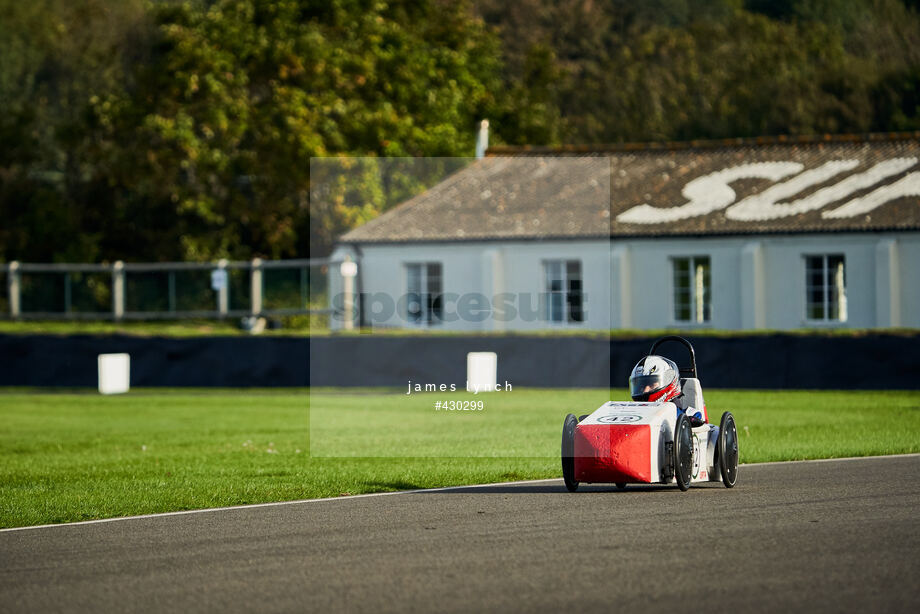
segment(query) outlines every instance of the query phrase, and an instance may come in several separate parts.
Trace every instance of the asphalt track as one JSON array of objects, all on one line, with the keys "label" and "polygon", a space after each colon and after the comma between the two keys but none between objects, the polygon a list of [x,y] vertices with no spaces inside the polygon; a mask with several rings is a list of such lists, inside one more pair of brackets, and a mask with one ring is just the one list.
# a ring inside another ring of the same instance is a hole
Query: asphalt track
[{"label": "asphalt track", "polygon": [[535,612],[539,611],[706,612],[916,612],[920,606],[920,455],[847,460],[742,466],[734,490],[710,483],[681,494],[676,487],[635,487],[622,492],[596,486],[569,495],[558,480],[296,503],[0,532],[0,612],[307,611]]}]

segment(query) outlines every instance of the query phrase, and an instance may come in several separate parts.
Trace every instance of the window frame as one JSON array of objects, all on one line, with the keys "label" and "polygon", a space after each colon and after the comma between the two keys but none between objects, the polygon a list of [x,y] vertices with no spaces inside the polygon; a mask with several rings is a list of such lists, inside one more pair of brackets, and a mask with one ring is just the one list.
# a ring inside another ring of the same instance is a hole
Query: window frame
[{"label": "window frame", "polygon": [[[707,254],[697,254],[693,255],[675,255],[669,257],[671,265],[671,302],[670,317],[672,324],[684,327],[711,327],[713,320],[712,257]],[[680,261],[687,262],[687,284],[688,304],[689,316],[686,320],[678,318],[678,301],[677,268]],[[698,296],[696,278],[697,267],[705,261],[707,267],[702,274],[703,295],[702,299]],[[700,320],[698,310],[702,311],[703,320]],[[708,288],[706,283],[708,278]]]},{"label": "window frame", "polygon": [[[581,326],[585,324],[585,307],[584,268],[581,258],[552,258],[541,260],[543,295],[545,299],[541,314],[544,322],[552,326]],[[560,276],[552,282],[561,282],[559,289],[552,289],[550,273],[551,267],[558,267]],[[551,317],[556,311],[554,296],[558,296],[561,310],[561,319],[556,320]],[[572,272],[572,268],[577,268],[577,275]]]},{"label": "window frame", "polygon": [[[804,276],[804,324],[811,326],[845,326],[849,320],[847,300],[847,273],[846,254],[841,252],[825,252],[821,253],[802,253]],[[821,307],[823,316],[819,317],[812,317],[812,306],[816,304],[811,299],[810,294],[815,287],[821,288],[822,298]],[[842,267],[842,288],[831,278],[836,276],[836,271],[832,277],[830,267],[831,259],[839,259],[837,265]],[[822,278],[820,286],[812,286],[810,278],[812,271],[820,270]],[[821,258],[821,265],[820,269],[816,269],[811,266],[812,259]],[[836,308],[837,317],[831,318],[831,308]],[[836,292],[836,296],[832,298],[831,294]]]},{"label": "window frame", "polygon": [[[442,261],[411,261],[403,263],[405,272],[407,301],[404,316],[406,321],[409,325],[421,327],[429,327],[443,324],[444,267]],[[417,295],[420,306],[420,311],[416,320],[412,315],[409,310],[412,295]],[[413,270],[418,270],[418,291],[413,293],[412,282]],[[438,288],[434,293],[430,283],[433,278],[437,279]],[[431,267],[438,267],[438,275],[434,277],[431,273]]]}]

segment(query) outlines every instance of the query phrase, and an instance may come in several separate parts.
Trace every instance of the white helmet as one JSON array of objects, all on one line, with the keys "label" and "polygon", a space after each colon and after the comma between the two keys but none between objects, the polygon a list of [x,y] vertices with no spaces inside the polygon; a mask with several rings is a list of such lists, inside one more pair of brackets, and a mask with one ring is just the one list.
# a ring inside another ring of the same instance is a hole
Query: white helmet
[{"label": "white helmet", "polygon": [[629,380],[630,386],[630,392],[634,401],[651,402],[659,401],[660,402],[672,400],[681,394],[681,390],[678,367],[672,360],[657,355],[649,355],[639,361],[633,370]]}]

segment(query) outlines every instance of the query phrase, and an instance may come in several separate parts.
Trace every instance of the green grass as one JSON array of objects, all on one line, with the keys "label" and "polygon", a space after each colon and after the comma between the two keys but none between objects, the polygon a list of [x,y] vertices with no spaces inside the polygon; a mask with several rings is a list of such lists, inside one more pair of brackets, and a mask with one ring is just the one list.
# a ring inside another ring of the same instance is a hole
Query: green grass
[{"label": "green grass", "polygon": [[[174,321],[131,321],[123,322],[101,321],[42,321],[26,320],[20,321],[0,320],[0,334],[26,335],[31,334],[64,335],[86,334],[93,335],[105,335],[120,334],[138,336],[194,337],[209,336],[233,336],[250,334],[240,329],[238,318],[229,318],[225,320],[210,320],[198,319]],[[306,335],[310,332],[308,327],[302,328],[284,328],[277,331],[265,331],[266,334]]]},{"label": "green grass", "polygon": [[[479,395],[406,394],[396,390],[314,390],[258,391],[216,390],[142,390],[108,398],[84,391],[58,392],[0,391],[0,527],[19,526],[208,507],[439,486],[560,476],[558,447],[564,413],[589,413],[609,394],[607,390],[527,390]],[[743,462],[920,452],[920,392],[783,392],[707,390],[707,402],[714,421],[726,409],[736,414]],[[436,399],[473,399],[485,402],[484,412],[435,412],[432,406]],[[624,398],[624,391],[612,391],[613,398]],[[319,454],[337,454],[351,458],[323,457]]]},{"label": "green grass", "polygon": [[[526,331],[474,332],[437,329],[399,328],[366,329],[350,331],[329,331],[326,315],[299,315],[276,318],[282,327],[276,330],[266,330],[262,335],[287,336],[354,336],[367,335],[397,337],[459,337],[482,336],[596,337],[616,339],[651,338],[674,334],[696,337],[768,336],[778,334],[831,337],[856,337],[881,333],[913,337],[920,336],[920,329],[884,329],[819,328],[778,331],[772,330],[742,331],[700,328],[689,330],[674,329],[634,330],[618,329],[614,330],[554,329]],[[68,335],[81,334],[102,335],[121,334],[139,336],[195,337],[208,336],[233,336],[250,334],[239,329],[237,317],[221,321],[200,319],[167,321],[129,321],[123,322],[66,320],[52,321],[0,319],[0,334],[35,334]]]}]

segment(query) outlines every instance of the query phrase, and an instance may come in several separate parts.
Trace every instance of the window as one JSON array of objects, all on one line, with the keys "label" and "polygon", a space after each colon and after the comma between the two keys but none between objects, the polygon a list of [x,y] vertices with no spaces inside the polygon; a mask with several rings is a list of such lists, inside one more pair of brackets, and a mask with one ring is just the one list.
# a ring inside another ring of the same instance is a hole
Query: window
[{"label": "window", "polygon": [[676,258],[672,260],[673,265],[674,319],[678,322],[703,324],[711,321],[711,284],[710,261],[709,256],[697,257]]},{"label": "window", "polygon": [[407,288],[408,292],[407,311],[407,318],[409,322],[424,324],[436,324],[440,322],[443,314],[442,283],[442,265],[438,263],[415,263],[407,265]]},{"label": "window", "polygon": [[847,310],[845,270],[845,259],[843,255],[828,255],[806,256],[806,316],[808,320],[845,322],[847,318]]},{"label": "window", "polygon": [[545,289],[546,293],[545,320],[552,322],[584,322],[583,297],[583,289],[581,271],[581,262],[577,260],[555,260],[544,262]]}]

